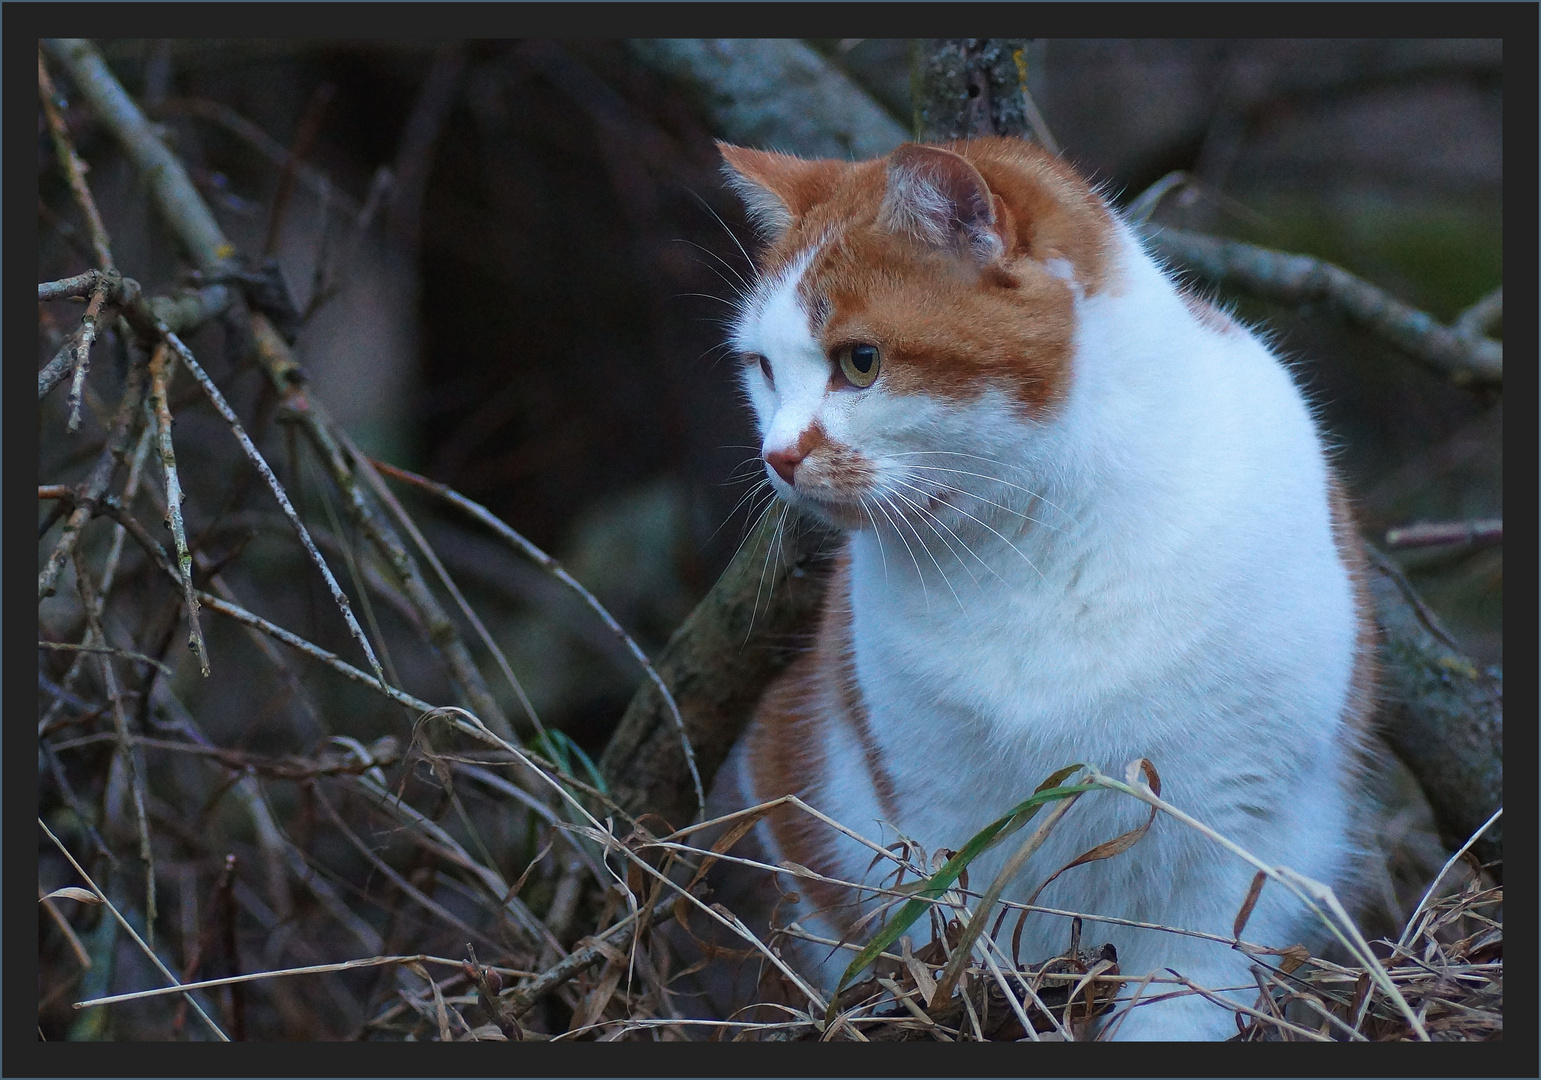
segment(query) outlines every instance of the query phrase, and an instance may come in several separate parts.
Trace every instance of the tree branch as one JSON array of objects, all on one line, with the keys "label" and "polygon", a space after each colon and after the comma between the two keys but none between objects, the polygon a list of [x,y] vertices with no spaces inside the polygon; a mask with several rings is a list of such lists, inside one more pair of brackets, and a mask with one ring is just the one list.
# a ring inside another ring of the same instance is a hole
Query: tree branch
[{"label": "tree branch", "polygon": [[1502,345],[1498,342],[1443,326],[1431,316],[1393,298],[1384,291],[1334,265],[1307,256],[1290,254],[1240,242],[1167,228],[1153,230],[1147,240],[1160,255],[1212,281],[1238,287],[1264,299],[1293,304],[1322,302],[1391,342],[1412,357],[1459,383],[1502,384]]},{"label": "tree branch", "polygon": [[[823,597],[826,574],[838,545],[838,537],[818,526],[784,520],[774,507],[762,517],[722,576],[674,635],[654,665],[676,701],[702,782],[708,785],[746,725],[761,693],[807,642]],[[645,683],[635,694],[599,764],[619,805],[635,816],[652,811],[677,827],[692,819],[696,807],[692,779],[662,695],[653,683]]]},{"label": "tree branch", "polygon": [[[1380,631],[1381,689],[1379,732],[1413,773],[1428,798],[1443,841],[1452,848],[1459,846],[1503,804],[1503,685],[1501,668],[1480,669],[1461,652],[1393,563],[1366,544],[1372,571],[1369,583]],[[1487,830],[1472,848],[1484,863],[1502,859],[1502,822]],[[1497,867],[1495,876],[1502,882],[1502,866]]]},{"label": "tree branch", "polygon": [[812,49],[795,39],[632,39],[628,44],[634,56],[645,65],[692,88],[715,126],[727,138],[749,145],[812,157],[863,158],[885,154],[904,141],[909,134],[869,95]]}]

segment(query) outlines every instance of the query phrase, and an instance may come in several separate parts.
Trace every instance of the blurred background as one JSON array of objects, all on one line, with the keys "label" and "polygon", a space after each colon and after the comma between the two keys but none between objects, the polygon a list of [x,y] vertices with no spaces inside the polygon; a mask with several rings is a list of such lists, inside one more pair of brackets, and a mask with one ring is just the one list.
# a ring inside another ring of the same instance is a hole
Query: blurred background
[{"label": "blurred background", "polygon": [[[458,489],[555,554],[654,656],[731,558],[750,521],[743,505],[758,442],[722,351],[724,321],[754,241],[739,207],[722,187],[713,139],[724,135],[723,103],[644,45],[622,41],[388,42],[121,40],[99,43],[109,64],[186,164],[226,233],[254,267],[273,259],[289,295],[296,350],[313,394],[368,452]],[[1447,323],[1502,284],[1502,50],[1500,41],[1107,41],[1036,42],[1028,84],[1063,153],[1122,206],[1173,169],[1194,181],[1161,203],[1155,221],[1326,258]],[[1367,537],[1407,523],[1502,517],[1501,391],[1455,387],[1380,340],[1330,315],[1221,294],[1273,338],[1318,406]],[[558,585],[457,517],[405,490],[401,497],[508,657],[542,718],[597,758],[639,678],[633,659]],[[189,533],[265,616],[347,656],[347,630],[268,499],[234,454],[180,453]],[[155,294],[185,283],[187,272],[126,159],[56,72],[69,124],[124,272]],[[318,469],[271,420],[276,401],[228,325],[210,325],[189,342],[251,428],[330,558],[344,543]],[[1502,547],[1458,544],[1395,553],[1419,589],[1473,659],[1502,663]],[[237,705],[267,692],[264,672],[225,665],[219,680],[200,680],[177,639],[172,688],[218,743],[281,754],[295,749],[294,728]],[[875,102],[885,125],[911,131],[911,40],[818,38],[801,44]],[[37,155],[41,282],[85,270],[81,223],[40,114]],[[77,483],[101,441],[102,418],[86,417],[91,446],[44,438],[40,483]],[[176,389],[179,446],[230,445],[219,421],[188,384]],[[447,679],[430,659],[399,644],[392,657],[406,689],[429,700],[450,699]],[[383,590],[371,612],[387,647],[412,638],[412,615]],[[61,592],[39,608],[42,637],[78,641],[78,616]],[[383,722],[364,705],[339,712],[338,730],[373,739]],[[71,325],[40,304],[40,364]],[[109,339],[91,377],[121,381],[125,358]],[[63,425],[63,391],[43,403],[43,431]],[[212,649],[240,634],[206,618]],[[70,657],[43,656],[46,677],[57,679]],[[769,126],[761,146],[799,151]],[[510,716],[519,708],[501,681],[492,686]]]}]

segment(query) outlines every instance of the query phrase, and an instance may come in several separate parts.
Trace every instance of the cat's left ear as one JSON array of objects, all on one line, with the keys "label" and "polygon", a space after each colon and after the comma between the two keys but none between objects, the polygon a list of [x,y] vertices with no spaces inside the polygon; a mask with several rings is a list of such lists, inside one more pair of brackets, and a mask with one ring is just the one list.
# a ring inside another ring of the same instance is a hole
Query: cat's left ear
[{"label": "cat's left ear", "polygon": [[928,246],[971,254],[981,265],[996,260],[1009,249],[1010,218],[1001,200],[993,194],[977,169],[961,155],[938,147],[907,143],[895,150],[888,159],[887,185],[878,220],[882,226],[894,232],[912,236]]},{"label": "cat's left ear", "polygon": [[781,237],[796,219],[831,196],[847,163],[834,160],[808,160],[781,153],[756,150],[718,142],[717,147],[724,157],[726,179],[745,204],[752,222],[767,241]]}]

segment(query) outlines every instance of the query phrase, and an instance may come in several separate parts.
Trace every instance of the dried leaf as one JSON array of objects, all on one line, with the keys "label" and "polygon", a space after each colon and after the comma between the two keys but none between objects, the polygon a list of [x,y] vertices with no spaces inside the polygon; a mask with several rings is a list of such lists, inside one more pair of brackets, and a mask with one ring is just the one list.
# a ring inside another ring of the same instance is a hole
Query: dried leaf
[{"label": "dried leaf", "polygon": [[102,898],[92,891],[76,887],[65,887],[53,891],[40,898],[39,902],[56,899],[70,899],[89,904],[98,904],[102,902]]},{"label": "dried leaf", "polygon": [[1259,898],[1267,876],[1264,871],[1258,871],[1255,875],[1245,899],[1233,923],[1233,937],[1239,939]]},{"label": "dried leaf", "polygon": [[[1069,869],[1089,862],[1102,860],[1121,854],[1143,838],[1155,820],[1158,809],[1152,807],[1146,822],[1140,826],[1091,849],[1064,865],[1041,884],[1028,899],[1027,905],[1031,907],[1046,886]],[[1137,769],[1143,771],[1154,794],[1160,795],[1160,776],[1148,759],[1141,758],[1129,766],[1130,784]]]},{"label": "dried leaf", "polygon": [[1294,944],[1282,950],[1280,966],[1282,971],[1287,974],[1292,973],[1304,964],[1310,957],[1310,952],[1304,945]]},{"label": "dried leaf", "polygon": [[936,983],[923,963],[913,955],[911,938],[906,935],[900,939],[901,956],[919,991],[923,1002],[928,1009],[934,1006],[933,998],[936,990]]}]

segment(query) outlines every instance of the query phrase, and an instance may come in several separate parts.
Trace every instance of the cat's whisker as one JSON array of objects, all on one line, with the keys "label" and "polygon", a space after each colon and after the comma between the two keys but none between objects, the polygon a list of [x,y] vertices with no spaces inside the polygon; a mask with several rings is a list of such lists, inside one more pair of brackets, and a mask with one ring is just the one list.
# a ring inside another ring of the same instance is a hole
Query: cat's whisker
[{"label": "cat's whisker", "polygon": [[[753,267],[753,260],[738,237],[715,210],[695,191],[689,192],[713,218],[733,243],[749,265]],[[716,256],[726,266],[743,280],[742,275],[738,275],[738,271],[719,256]],[[715,256],[713,252],[708,253]]]},{"label": "cat's whisker", "polygon": [[[964,560],[954,549],[951,541],[937,532],[937,526],[944,530],[950,537],[989,572],[995,574],[994,570],[968,546],[966,542],[944,521],[931,512],[927,506],[896,491],[896,495],[914,508],[927,519],[925,523],[947,546],[949,551],[958,559],[977,587],[978,582]],[[929,495],[916,486],[904,485],[929,500]]]},{"label": "cat's whisker", "polygon": [[[756,454],[741,461],[734,466],[725,480],[719,482],[718,486],[727,486],[758,478],[765,479],[764,466],[760,456]],[[747,468],[750,470],[739,475],[740,471]]]},{"label": "cat's whisker", "polygon": [[[913,473],[917,471],[946,473],[965,476],[970,476],[990,481],[1021,492],[1064,515],[1072,525],[1079,525],[1077,519],[1066,510],[1049,500],[1040,493],[1005,480],[996,476],[963,470],[949,469],[941,467],[909,464],[904,467]],[[1048,523],[1033,519],[1036,523],[1057,531],[1064,531]],[[897,457],[905,455],[897,454],[892,456]]]},{"label": "cat's whisker", "polygon": [[[922,519],[923,523],[942,541],[949,553],[958,560],[977,588],[978,582],[960,555],[956,552],[943,534],[936,529],[935,525]],[[962,602],[945,571],[941,567],[936,557],[928,545],[923,543],[922,545],[927,551],[943,580],[958,603],[961,611],[967,616],[968,608]],[[894,495],[923,514],[927,514],[924,508],[900,492],[894,491]]]},{"label": "cat's whisker", "polygon": [[749,516],[753,521],[746,529],[734,553],[734,559],[738,556],[744,545],[755,532],[776,501],[773,491],[757,508],[750,511]]},{"label": "cat's whisker", "polygon": [[[740,270],[717,253],[702,245],[688,239],[678,238],[676,242],[695,248],[718,262],[732,274],[737,283],[731,282],[724,278],[724,282],[742,299],[746,298],[751,290],[751,285]],[[718,216],[717,221],[721,224],[747,261],[752,262],[737,239]],[[707,265],[721,276],[720,272],[706,264],[701,265]]]},{"label": "cat's whisker", "polygon": [[673,299],[692,298],[700,298],[709,299],[725,305],[736,310],[738,305],[735,302],[713,294],[694,292],[683,292],[673,294]]},{"label": "cat's whisker", "polygon": [[770,487],[770,483],[767,479],[762,478],[760,482],[746,492],[728,513],[722,522],[707,539],[709,543],[736,515],[740,508],[752,500],[762,492]]},{"label": "cat's whisker", "polygon": [[917,558],[891,512],[886,499],[875,495],[874,502],[894,527],[896,533],[910,555],[916,570],[916,575],[922,590],[923,597],[927,611],[929,611],[929,601],[925,584],[924,576]]},{"label": "cat's whisker", "polygon": [[[967,608],[962,603],[951,583],[945,571],[943,571],[935,555],[920,533],[916,525],[904,511],[902,507],[891,503],[896,514],[902,522],[908,525],[920,548],[925,551],[938,571],[939,575],[947,586],[963,612],[967,615]],[[889,496],[903,499],[906,503],[910,502],[901,492],[891,491]],[[924,586],[924,580],[923,569],[917,564],[917,570]]]},{"label": "cat's whisker", "polygon": [[961,514],[985,528],[1005,543],[1035,571],[1042,580],[1047,580],[1035,563],[1018,548],[1010,540],[987,523],[964,510],[955,507]]},{"label": "cat's whisker", "polygon": [[953,492],[970,498],[1027,522],[1055,531],[1062,531],[1056,527],[1002,503],[994,502],[975,492],[936,480],[914,474],[915,466],[909,466],[906,474],[910,479],[932,486],[939,492]]},{"label": "cat's whisker", "polygon": [[789,509],[786,504],[782,502],[782,513],[773,532],[772,538],[767,547],[767,553],[756,594],[755,602],[751,610],[751,614],[744,644],[746,645],[752,636],[754,622],[757,615],[760,597],[765,585],[766,574],[770,569],[773,559],[773,553],[778,550],[781,533]]},{"label": "cat's whisker", "polygon": [[883,567],[885,584],[888,580],[888,573],[883,543],[881,537],[881,530],[867,503],[867,498],[858,495],[858,502],[873,528],[873,533],[879,547],[880,563]]}]

